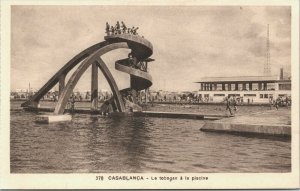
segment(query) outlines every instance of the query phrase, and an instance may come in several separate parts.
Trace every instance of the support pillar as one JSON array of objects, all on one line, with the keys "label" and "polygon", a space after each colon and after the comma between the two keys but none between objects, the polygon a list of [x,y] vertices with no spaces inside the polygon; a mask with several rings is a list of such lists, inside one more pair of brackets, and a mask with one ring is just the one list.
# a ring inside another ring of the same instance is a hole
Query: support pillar
[{"label": "support pillar", "polygon": [[229,82],[228,87],[228,91],[231,91],[231,84]]},{"label": "support pillar", "polygon": [[98,102],[98,68],[95,62],[92,64],[91,81],[91,109],[93,110],[97,110]]},{"label": "support pillar", "polygon": [[201,91],[203,91],[203,83],[201,83]]},{"label": "support pillar", "polygon": [[246,90],[246,83],[243,83],[242,88],[242,90]]},{"label": "support pillar", "polygon": [[249,90],[252,90],[252,83],[249,83]]},{"label": "support pillar", "polygon": [[235,83],[235,90],[238,90],[238,83]]},{"label": "support pillar", "polygon": [[258,83],[258,90],[262,90],[262,83]]},{"label": "support pillar", "polygon": [[59,79],[59,97],[60,97],[63,90],[65,86],[65,79],[66,75],[64,74],[60,76]]},{"label": "support pillar", "polygon": [[267,83],[265,81],[264,86],[264,90],[267,90]]},{"label": "support pillar", "polygon": [[145,104],[149,103],[147,102],[149,89],[148,87],[146,90],[145,88]]},{"label": "support pillar", "polygon": [[210,91],[214,90],[213,89],[212,86],[213,88],[212,84],[213,85],[211,82],[210,87]]},{"label": "support pillar", "polygon": [[222,90],[225,91],[225,85],[226,84],[222,83]]}]

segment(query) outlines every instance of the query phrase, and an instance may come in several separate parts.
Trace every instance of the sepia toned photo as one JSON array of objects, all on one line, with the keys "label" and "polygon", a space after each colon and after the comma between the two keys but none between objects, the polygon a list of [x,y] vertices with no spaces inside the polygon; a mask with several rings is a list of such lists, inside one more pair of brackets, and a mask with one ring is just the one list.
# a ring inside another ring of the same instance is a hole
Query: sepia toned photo
[{"label": "sepia toned photo", "polygon": [[[299,170],[292,170],[298,167],[299,153],[294,141],[299,140],[298,107],[298,82],[299,63],[292,61],[299,58],[293,52],[293,6],[289,5],[191,5],[150,5],[132,4],[108,5],[100,3],[96,5],[49,4],[41,5],[10,5],[10,48],[9,52],[10,63],[5,63],[9,69],[10,95],[8,103],[8,173],[13,176],[51,176],[54,180],[57,175],[68,176],[78,174],[98,182],[108,182],[109,186],[98,185],[92,188],[117,188],[128,183],[128,188],[150,188],[144,186],[154,182],[165,185],[152,188],[174,188],[177,184],[184,188],[222,188],[211,186],[212,177],[230,173],[234,177],[252,174],[292,177],[284,188],[299,188]],[[223,188],[259,188],[260,184],[246,187],[230,185]]]}]

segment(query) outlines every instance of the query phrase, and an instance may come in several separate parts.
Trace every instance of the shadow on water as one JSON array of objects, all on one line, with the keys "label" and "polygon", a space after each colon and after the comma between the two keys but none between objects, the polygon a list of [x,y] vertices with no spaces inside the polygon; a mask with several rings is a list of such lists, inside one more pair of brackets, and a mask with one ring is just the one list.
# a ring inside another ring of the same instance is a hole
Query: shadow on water
[{"label": "shadow on water", "polygon": [[231,132],[221,131],[223,132],[217,131],[202,131],[205,133],[220,136],[224,135],[229,136],[231,136],[238,137],[236,136],[248,138],[263,139],[273,140],[273,141],[290,142],[291,140],[291,136],[281,135],[273,135],[267,134],[253,133],[235,132]]}]

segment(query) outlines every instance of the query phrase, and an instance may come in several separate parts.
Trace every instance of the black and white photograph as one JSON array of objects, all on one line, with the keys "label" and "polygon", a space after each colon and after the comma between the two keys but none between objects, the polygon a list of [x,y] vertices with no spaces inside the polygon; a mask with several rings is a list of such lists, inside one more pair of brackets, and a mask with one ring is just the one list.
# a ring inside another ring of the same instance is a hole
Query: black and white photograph
[{"label": "black and white photograph", "polygon": [[[7,100],[1,94],[1,106],[6,101],[8,110],[1,108],[1,117],[7,116],[7,124],[1,125],[1,131],[6,133],[5,143],[7,162],[6,172],[10,177],[7,184],[0,182],[0,187],[6,185],[12,188],[32,188],[35,183],[33,179],[31,184],[12,183],[12,177],[17,176],[42,178],[45,174],[55,180],[56,175],[63,176],[81,175],[95,184],[92,188],[299,188],[299,32],[299,12],[299,2],[291,0],[281,4],[272,1],[268,4],[245,4],[243,0],[225,4],[152,4],[148,3],[108,4],[102,0],[91,4],[81,4],[76,1],[72,4],[42,3],[2,3],[9,14],[3,25],[9,26],[8,33],[1,25],[1,31],[8,44],[6,50],[1,43],[2,56],[7,55],[9,59],[1,58],[1,76],[7,76],[8,82],[1,80],[1,86],[7,86]],[[240,183],[236,185],[224,180],[225,175],[238,178]],[[267,177],[264,183],[256,185],[260,180],[263,175]],[[68,179],[68,187],[74,188]],[[54,188],[65,188],[58,184]],[[74,187],[80,184],[74,180]],[[65,182],[65,178],[56,181]],[[271,175],[278,176],[272,180]]]}]

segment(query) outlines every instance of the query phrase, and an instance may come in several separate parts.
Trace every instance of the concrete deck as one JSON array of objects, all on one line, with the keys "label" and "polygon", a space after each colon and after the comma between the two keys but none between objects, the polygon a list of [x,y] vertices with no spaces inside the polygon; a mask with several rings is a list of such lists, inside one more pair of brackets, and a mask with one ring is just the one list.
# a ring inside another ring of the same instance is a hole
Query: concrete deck
[{"label": "concrete deck", "polygon": [[229,133],[242,133],[263,134],[283,136],[291,136],[291,110],[287,108],[279,108],[279,110],[275,110],[274,107],[272,110],[261,112],[254,113],[247,115],[237,115],[231,118],[225,118],[218,120],[206,122],[204,126],[199,130],[204,131],[226,132]]},{"label": "concrete deck", "polygon": [[50,114],[46,115],[38,115],[36,118],[36,122],[39,123],[43,123],[47,124],[61,122],[71,121],[72,120],[72,116],[68,114],[61,115],[57,115]]},{"label": "concrete deck", "polygon": [[[134,112],[129,114],[127,113],[113,113],[110,115],[117,116],[128,116],[128,115],[140,117],[150,117],[169,118],[192,119],[205,120],[215,120],[224,118],[228,118],[230,116],[224,115],[213,114],[193,113],[188,113],[170,112],[150,111],[143,111],[139,112]],[[73,111],[74,113],[85,114],[97,114],[101,115],[102,113],[99,111],[93,111],[87,108],[77,108]],[[41,108],[24,108],[24,109],[29,111],[48,112],[53,112],[55,108],[50,108],[45,107]],[[66,108],[65,112],[70,113],[72,113],[71,112],[68,108],[67,110]]]},{"label": "concrete deck", "polygon": [[151,111],[143,111],[141,112],[136,112],[135,111],[134,116],[153,117],[170,118],[190,119],[194,119],[209,120],[213,120],[225,118],[228,118],[228,116],[226,115],[205,114],[197,113],[188,113],[170,112]]}]

